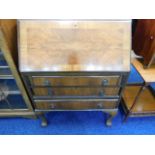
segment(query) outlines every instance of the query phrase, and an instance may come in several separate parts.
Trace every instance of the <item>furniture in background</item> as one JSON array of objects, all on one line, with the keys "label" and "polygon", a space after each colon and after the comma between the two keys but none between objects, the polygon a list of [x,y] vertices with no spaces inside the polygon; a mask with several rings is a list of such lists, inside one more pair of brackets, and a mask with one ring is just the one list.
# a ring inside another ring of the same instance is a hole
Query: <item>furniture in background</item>
[{"label": "furniture in background", "polygon": [[139,55],[143,57],[143,61],[144,67],[148,67],[155,63],[155,19],[140,19],[136,21],[136,23],[133,40],[132,47],[134,51],[137,55]]},{"label": "furniture in background", "polygon": [[[31,98],[35,112],[38,115],[51,111],[74,110],[97,110],[105,112],[109,115],[106,122],[107,126],[112,126],[112,118],[116,115],[120,101],[122,92],[127,80],[128,75],[130,71],[131,28],[131,21],[129,20],[120,21],[84,20],[18,20],[19,42],[19,68],[29,95]],[[43,126],[47,125],[47,120],[42,116],[42,124]]]},{"label": "furniture in background", "polygon": [[153,19],[141,19],[135,21],[135,31],[133,32],[134,36],[132,41],[132,45],[134,52],[138,55],[143,57],[138,59],[134,58],[132,62],[133,66],[137,71],[138,76],[143,80],[138,81],[134,81],[130,82],[130,79],[127,85],[123,94],[123,97],[122,102],[123,108],[126,114],[125,121],[130,116],[146,116],[155,115],[155,92],[153,88],[152,90],[152,85],[155,81],[155,42],[154,38],[155,34],[155,20]]},{"label": "furniture in background", "polygon": [[36,117],[34,111],[33,113],[33,108],[31,104],[30,100],[28,96],[17,68],[18,63],[17,62],[17,33],[16,20],[7,20],[1,19],[0,22],[0,116],[18,116],[34,118]]},{"label": "furniture in background", "polygon": [[[135,70],[134,75],[129,75],[131,76],[135,76],[135,80],[138,75],[138,81],[133,81],[129,79],[126,87],[123,93],[122,105],[126,115],[125,119],[126,121],[129,116],[133,117],[134,116],[150,116],[155,115],[155,91],[153,88],[152,90],[151,84],[155,82],[155,65],[151,65],[150,68],[146,69],[144,69],[142,61],[142,59],[133,59],[132,63]],[[137,72],[137,75],[136,74]]]}]

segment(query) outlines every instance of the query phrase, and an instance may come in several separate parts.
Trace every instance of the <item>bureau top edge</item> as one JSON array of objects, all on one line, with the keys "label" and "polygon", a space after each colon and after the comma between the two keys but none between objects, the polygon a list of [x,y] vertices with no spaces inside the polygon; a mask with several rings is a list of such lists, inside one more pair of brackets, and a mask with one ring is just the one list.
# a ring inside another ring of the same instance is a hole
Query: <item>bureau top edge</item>
[{"label": "bureau top edge", "polygon": [[112,22],[132,22],[132,19],[17,19],[17,22],[24,21],[36,21],[34,22],[41,21],[97,21]]}]

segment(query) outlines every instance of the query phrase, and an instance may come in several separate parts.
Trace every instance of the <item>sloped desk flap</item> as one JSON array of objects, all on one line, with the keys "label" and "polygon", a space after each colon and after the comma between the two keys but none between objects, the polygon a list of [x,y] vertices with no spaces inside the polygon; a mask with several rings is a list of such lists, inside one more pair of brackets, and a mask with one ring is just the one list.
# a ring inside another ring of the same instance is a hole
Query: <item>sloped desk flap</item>
[{"label": "sloped desk flap", "polygon": [[18,20],[18,37],[20,69],[21,72],[39,72],[49,71],[51,72],[80,71],[78,72],[85,71],[130,71],[130,57],[131,35],[131,20],[119,21],[108,21],[96,20],[94,21],[88,20],[30,20]]}]

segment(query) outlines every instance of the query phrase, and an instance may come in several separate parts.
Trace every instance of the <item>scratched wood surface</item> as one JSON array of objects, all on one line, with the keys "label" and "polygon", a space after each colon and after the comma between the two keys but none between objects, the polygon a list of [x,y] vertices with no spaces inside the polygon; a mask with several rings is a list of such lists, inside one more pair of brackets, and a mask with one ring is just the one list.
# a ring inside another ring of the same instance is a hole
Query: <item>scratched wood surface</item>
[{"label": "scratched wood surface", "polygon": [[24,72],[43,71],[41,72],[48,71],[54,72],[61,71],[113,71],[130,71],[130,51],[131,39],[130,34],[131,30],[130,21],[94,21],[88,20],[78,21],[44,20],[18,20],[18,38],[20,66],[20,71]]}]

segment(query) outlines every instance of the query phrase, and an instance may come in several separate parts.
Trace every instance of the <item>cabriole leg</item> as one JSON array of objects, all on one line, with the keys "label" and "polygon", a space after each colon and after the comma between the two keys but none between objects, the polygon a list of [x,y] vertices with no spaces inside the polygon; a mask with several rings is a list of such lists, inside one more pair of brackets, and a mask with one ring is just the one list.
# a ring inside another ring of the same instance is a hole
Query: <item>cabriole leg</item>
[{"label": "cabriole leg", "polygon": [[39,116],[41,120],[41,126],[43,127],[47,126],[47,120],[44,114],[40,114]]},{"label": "cabriole leg", "polygon": [[106,121],[106,125],[108,126],[112,126],[112,119],[116,116],[117,112],[109,112],[109,114],[108,112],[109,116]]}]

